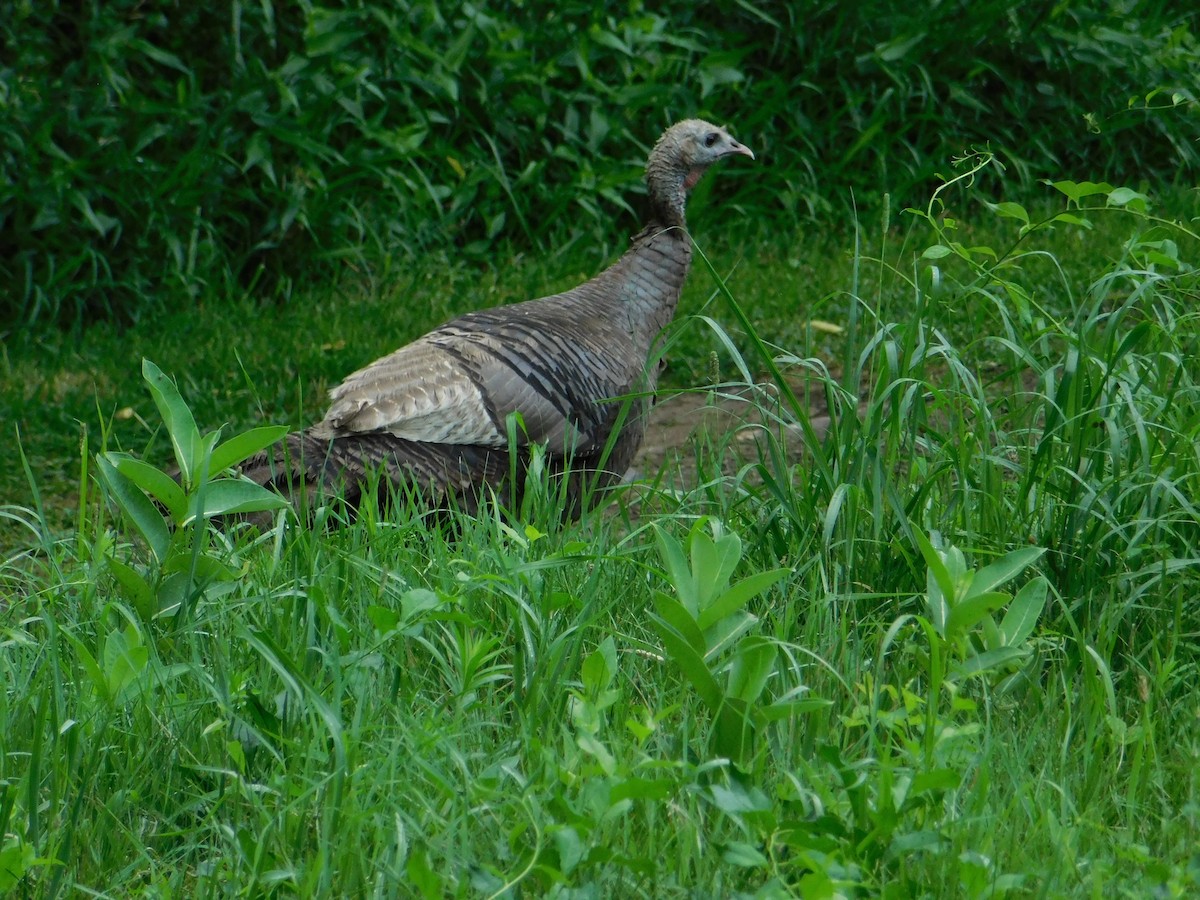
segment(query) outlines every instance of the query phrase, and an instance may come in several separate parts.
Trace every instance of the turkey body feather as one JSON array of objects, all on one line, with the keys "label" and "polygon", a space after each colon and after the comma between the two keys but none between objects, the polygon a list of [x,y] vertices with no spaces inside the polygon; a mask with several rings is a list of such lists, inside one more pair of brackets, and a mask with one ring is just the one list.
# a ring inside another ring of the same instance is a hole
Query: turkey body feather
[{"label": "turkey body feather", "polygon": [[[587,477],[601,487],[622,477],[643,438],[645,413],[657,381],[657,366],[649,363],[659,335],[672,318],[691,262],[691,243],[682,212],[687,192],[711,162],[734,153],[753,155],[721,129],[699,120],[686,120],[667,130],[653,150],[646,170],[653,215],[623,256],[603,273],[565,293],[463,315],[353,373],[330,392],[331,404],[323,420],[247,462],[244,475],[311,505],[315,497],[339,495],[351,510],[359,504],[366,484],[374,482],[383,490],[413,490],[435,505],[453,495],[459,506],[473,510],[482,491],[506,486],[510,502],[517,498],[525,459],[509,459],[510,446],[542,445],[553,472],[572,472],[567,495],[577,513]],[[510,436],[509,416],[519,414],[519,425]]]}]

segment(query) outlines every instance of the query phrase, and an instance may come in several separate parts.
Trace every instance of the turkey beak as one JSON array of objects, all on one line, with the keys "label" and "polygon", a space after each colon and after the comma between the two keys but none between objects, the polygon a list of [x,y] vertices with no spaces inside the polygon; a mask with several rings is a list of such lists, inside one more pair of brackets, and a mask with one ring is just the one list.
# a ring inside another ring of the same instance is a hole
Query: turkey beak
[{"label": "turkey beak", "polygon": [[725,155],[741,154],[747,156],[752,160],[755,160],[755,155],[749,148],[731,139],[730,142],[731,146]]}]

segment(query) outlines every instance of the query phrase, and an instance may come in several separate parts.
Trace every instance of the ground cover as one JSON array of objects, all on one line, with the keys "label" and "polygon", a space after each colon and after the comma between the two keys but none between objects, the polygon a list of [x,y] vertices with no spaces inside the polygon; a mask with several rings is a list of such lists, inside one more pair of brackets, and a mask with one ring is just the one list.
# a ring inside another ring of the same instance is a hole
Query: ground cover
[{"label": "ground cover", "polygon": [[532,263],[490,270],[430,265],[382,285],[343,283],[281,308],[243,302],[88,331],[81,349],[52,332],[6,350],[3,396],[37,493],[6,472],[0,621],[3,653],[0,887],[31,895],[214,896],[228,894],[430,896],[1188,896],[1200,883],[1197,662],[1200,567],[1200,407],[1195,230],[1155,219],[1163,201],[1120,187],[1062,182],[1032,212],[963,179],[919,210],[762,245],[716,240],[696,266],[668,354],[668,385],[715,406],[736,392],[756,400],[751,433],[713,429],[686,446],[687,478],[651,471],[582,523],[558,524],[552,491],[533,491],[526,508],[465,519],[367,515],[350,528],[217,532],[195,517],[161,545],[112,489],[99,450],[130,450],[160,468],[171,458],[169,432],[139,375],[144,355],[172,375],[203,432],[226,423],[225,438],[267,421],[296,424],[318,411],[324,385],[453,312],[562,288],[585,274]]}]

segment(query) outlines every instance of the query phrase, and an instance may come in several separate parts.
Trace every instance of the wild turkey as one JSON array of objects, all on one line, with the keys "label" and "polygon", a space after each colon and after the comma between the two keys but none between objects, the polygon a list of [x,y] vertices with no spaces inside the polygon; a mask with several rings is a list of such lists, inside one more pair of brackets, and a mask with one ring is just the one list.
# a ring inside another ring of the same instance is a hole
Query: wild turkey
[{"label": "wild turkey", "polygon": [[754,155],[721,128],[694,118],[674,124],[657,141],[646,166],[650,211],[648,221],[619,260],[592,279],[565,293],[462,315],[349,376],[331,392],[331,405],[324,419],[248,462],[243,474],[298,501],[339,495],[353,512],[367,486],[414,491],[428,504],[454,503],[473,511],[482,492],[503,489],[507,503],[519,500],[527,457],[510,461],[509,415],[521,414],[515,433],[517,446],[544,445],[546,466],[556,473],[570,472],[567,494],[571,514],[578,514],[586,484],[609,485],[623,476],[642,441],[647,400],[657,383],[657,365],[646,365],[657,336],[673,317],[692,257],[684,214],[686,196],[709,166],[728,155]]}]

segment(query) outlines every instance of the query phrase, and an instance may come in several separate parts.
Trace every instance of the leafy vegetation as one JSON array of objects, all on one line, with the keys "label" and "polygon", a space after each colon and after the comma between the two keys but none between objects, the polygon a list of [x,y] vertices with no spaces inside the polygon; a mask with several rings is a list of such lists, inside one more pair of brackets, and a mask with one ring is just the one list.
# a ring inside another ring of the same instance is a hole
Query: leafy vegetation
[{"label": "leafy vegetation", "polygon": [[1031,190],[1042,176],[1171,181],[1198,164],[1196,87],[1200,77],[1193,11],[1166,2],[952,3],[632,4],[610,9],[587,3],[480,5],[413,2],[181,4],[172,0],[73,3],[0,1],[0,321],[77,324],[105,317],[128,323],[162,310],[240,298],[283,299],[308,280],[385,283],[426,254],[451,248],[464,258],[487,262],[532,249],[606,258],[634,227],[627,211],[650,141],[673,119],[698,113],[727,121],[770,162],[760,173],[725,173],[715,188],[750,229],[790,234],[799,222],[858,203],[873,209],[884,192],[909,206],[928,194],[949,157],[988,144],[1004,163],[1012,190]]},{"label": "leafy vegetation", "polygon": [[237,575],[206,547],[210,523],[228,516],[281,509],[288,505],[281,497],[247,480],[223,474],[280,439],[288,432],[286,426],[265,426],[252,429],[219,444],[220,430],[202,436],[174,384],[150,361],[143,362],[143,374],[172,443],[179,476],[175,477],[128,453],[107,452],[96,459],[100,481],[127,522],[132,525],[151,553],[151,569],[144,574],[111,556],[108,560],[111,573],[136,611],[146,620],[165,614],[176,615],[201,599],[214,599],[217,592],[228,592]]},{"label": "leafy vegetation", "polygon": [[[1053,202],[1002,201],[982,189],[991,159],[972,157],[928,203],[860,229],[852,254],[834,254],[820,241],[763,245],[753,267],[735,265],[737,248],[699,255],[683,319],[672,333],[675,385],[718,369],[711,396],[758,381],[757,458],[729,471],[722,443],[697,449],[697,479],[678,490],[665,478],[617,490],[610,510],[573,524],[494,511],[432,522],[415,510],[338,529],[207,527],[199,482],[182,479],[185,502],[135,461],[181,452],[181,469],[221,477],[206,448],[229,463],[268,435],[249,436],[261,372],[287,380],[275,326],[294,313],[246,306],[237,325],[249,386],[230,383],[239,362],[219,316],[167,338],[160,319],[143,332],[93,331],[105,403],[132,407],[73,455],[78,506],[70,528],[41,513],[41,495],[2,512],[27,535],[0,567],[3,643],[0,888],[45,897],[90,890],[117,895],[695,896],[1189,896],[1200,888],[1196,695],[1200,524],[1200,397],[1195,230],[1160,217],[1145,190],[1063,180],[1042,187]],[[546,286],[546,271],[533,267],[482,280],[463,268],[429,269],[378,297],[318,293],[302,314],[333,321],[319,345],[295,351],[318,381],[348,370],[337,336],[362,334],[364,359],[393,344],[377,312],[435,286],[500,300]],[[193,579],[186,603],[149,602],[121,565],[152,585],[172,553],[223,573],[215,591]],[[147,366],[154,403],[115,385],[143,347],[178,375],[178,391]],[[105,464],[158,495],[176,526],[167,543]],[[9,350],[10,384],[49,364],[41,346]],[[225,445],[203,439],[195,421],[234,419]],[[267,393],[271,410],[320,402]]]},{"label": "leafy vegetation", "polygon": [[[192,5],[0,1],[0,317],[25,330],[0,356],[0,417],[20,457],[0,472],[0,825],[0,892],[21,896],[413,895],[426,896],[1190,896],[1200,890],[1200,741],[1195,694],[1200,576],[1200,412],[1197,253],[1195,194],[1170,188],[1197,160],[1195,13],[1169,3],[687,5],[448,6],[431,2]],[[416,508],[334,529],[295,527],[283,513],[263,532],[228,519],[279,503],[226,471],[280,434],[318,412],[328,383],[453,314],[575,284],[623,242],[647,144],[668,121],[690,113],[729,121],[768,164],[703,182],[689,209],[702,250],[670,342],[665,384],[717,400],[748,392],[763,425],[695,441],[694,471],[651,473],[582,523],[559,523],[552,489],[521,509],[431,520]]]}]

